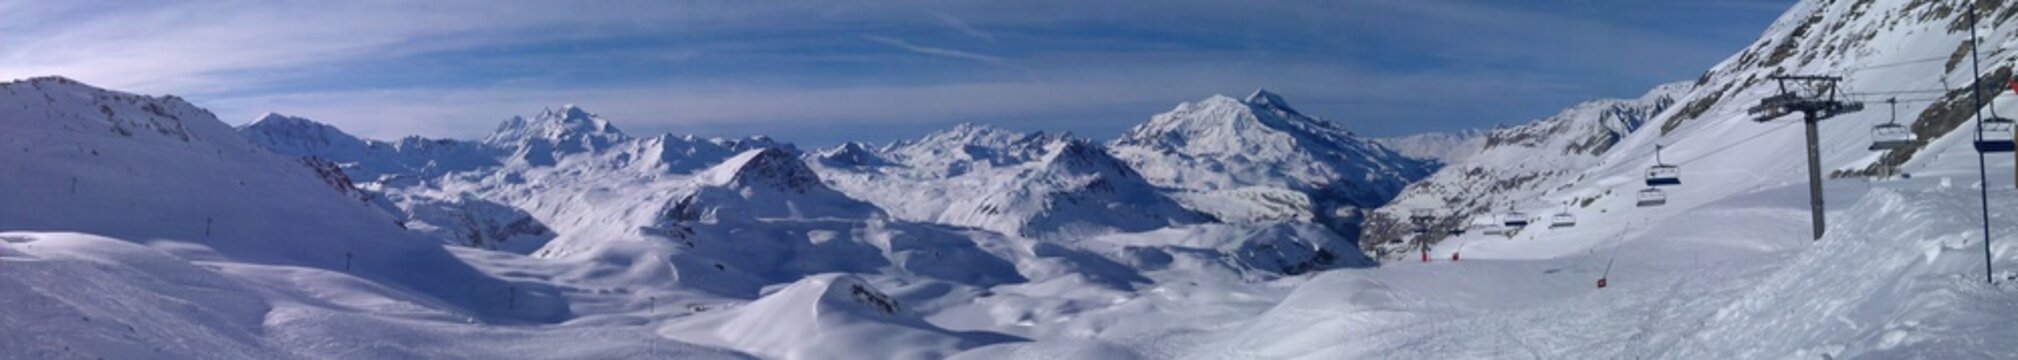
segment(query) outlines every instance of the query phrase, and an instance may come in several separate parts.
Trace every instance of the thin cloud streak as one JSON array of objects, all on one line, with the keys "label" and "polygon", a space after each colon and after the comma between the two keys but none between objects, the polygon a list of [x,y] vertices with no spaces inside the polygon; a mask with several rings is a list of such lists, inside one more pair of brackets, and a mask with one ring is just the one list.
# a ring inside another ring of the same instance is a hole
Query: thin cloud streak
[{"label": "thin cloud streak", "polygon": [[969,36],[993,42],[997,41],[993,34],[983,31],[975,27],[968,22],[962,19],[943,12],[935,11],[931,13],[949,27],[953,29]]},{"label": "thin cloud streak", "polygon": [[865,39],[888,45],[892,47],[921,54],[978,61],[995,65],[1005,65],[1004,60],[999,57],[943,48],[932,47],[913,44],[899,39],[873,35],[862,35]]},{"label": "thin cloud streak", "polygon": [[884,44],[894,48],[925,55],[975,61],[1006,69],[1023,72],[1032,81],[1042,81],[1035,70],[1028,67],[1012,64],[1000,57],[951,49],[918,45],[899,39],[882,36],[870,35],[862,35],[864,39]]}]

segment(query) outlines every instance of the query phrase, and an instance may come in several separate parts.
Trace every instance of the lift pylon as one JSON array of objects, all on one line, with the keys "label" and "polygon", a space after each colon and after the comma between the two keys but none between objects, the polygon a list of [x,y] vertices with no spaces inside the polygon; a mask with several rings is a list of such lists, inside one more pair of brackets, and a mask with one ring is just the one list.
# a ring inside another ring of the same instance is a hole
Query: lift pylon
[{"label": "lift pylon", "polygon": [[[1757,122],[1767,122],[1784,115],[1797,112],[1802,113],[1805,129],[1811,203],[1811,223],[1813,238],[1819,240],[1826,229],[1825,220],[1821,168],[1819,158],[1820,149],[1817,122],[1840,115],[1863,110],[1864,103],[1838,99],[1840,76],[1800,75],[1775,75],[1768,78],[1779,83],[1780,93],[1761,100],[1760,104],[1751,109]],[[1810,91],[1806,94],[1796,92],[1793,87],[1802,87]]]}]

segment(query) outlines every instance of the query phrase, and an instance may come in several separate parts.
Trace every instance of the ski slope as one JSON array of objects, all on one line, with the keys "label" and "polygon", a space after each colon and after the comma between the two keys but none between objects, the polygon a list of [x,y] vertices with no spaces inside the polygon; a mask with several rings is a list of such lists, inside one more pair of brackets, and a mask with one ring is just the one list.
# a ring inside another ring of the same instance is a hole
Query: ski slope
[{"label": "ski slope", "polygon": [[[2018,269],[2018,218],[2018,192],[2009,180],[1990,183],[1998,285],[1985,283],[1975,162],[1951,161],[1914,168],[1915,178],[1832,187],[1831,228],[1823,239],[1810,241],[1806,226],[1805,184],[1794,184],[1706,202],[1656,218],[1629,223],[1582,222],[1578,228],[1591,236],[1563,235],[1522,239],[1464,237],[1434,249],[1431,262],[1401,261],[1378,268],[1333,270],[1299,283],[1278,302],[1237,325],[1176,337],[1200,343],[1170,350],[1157,339],[1118,339],[1102,343],[1048,342],[1010,344],[976,350],[979,357],[1032,358],[1184,357],[1189,358],[1838,358],[1860,357],[2009,358],[2018,354],[2008,339],[2018,338]],[[2006,163],[1989,170],[2000,175],[2014,169]],[[1600,277],[1608,278],[1608,288],[1594,286]],[[1463,245],[1462,261],[1449,259]],[[1946,142],[1967,149],[1967,142]]]}]

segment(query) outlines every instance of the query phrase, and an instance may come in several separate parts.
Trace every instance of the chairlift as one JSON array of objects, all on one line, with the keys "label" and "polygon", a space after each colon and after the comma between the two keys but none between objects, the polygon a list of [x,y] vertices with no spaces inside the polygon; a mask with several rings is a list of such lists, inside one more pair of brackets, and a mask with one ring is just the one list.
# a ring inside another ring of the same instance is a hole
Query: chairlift
[{"label": "chairlift", "polygon": [[1574,227],[1576,223],[1574,216],[1568,213],[1558,213],[1553,216],[1550,228],[1555,228]]},{"label": "chairlift", "polygon": [[1657,145],[1655,156],[1656,158],[1656,164],[1647,170],[1645,183],[1649,186],[1664,186],[1677,185],[1681,184],[1679,177],[1679,166],[1665,164],[1660,157],[1660,152],[1663,146]]},{"label": "chairlift", "polygon": [[1570,214],[1570,206],[1562,206],[1562,212],[1556,212],[1556,216],[1548,216],[1548,229],[1564,229],[1564,227],[1576,227],[1576,214]]},{"label": "chairlift", "polygon": [[1908,147],[1913,143],[1913,134],[1910,129],[1896,123],[1896,98],[1886,100],[1892,109],[1892,119],[1885,124],[1875,125],[1872,129],[1873,144],[1868,149],[1874,151],[1880,151],[1898,149]]},{"label": "chairlift", "polygon": [[1666,204],[1667,196],[1664,191],[1657,188],[1646,188],[1638,192],[1636,207],[1645,207],[1660,206]]},{"label": "chairlift", "polygon": [[1975,148],[1981,153],[1999,153],[2012,152],[2014,148],[2013,133],[2014,121],[2008,118],[1992,117],[1982,121],[1980,130],[1974,143]]},{"label": "chairlift", "polygon": [[1530,217],[1524,213],[1516,211],[1510,211],[1503,216],[1503,225],[1512,228],[1519,228],[1527,226],[1530,221]]}]

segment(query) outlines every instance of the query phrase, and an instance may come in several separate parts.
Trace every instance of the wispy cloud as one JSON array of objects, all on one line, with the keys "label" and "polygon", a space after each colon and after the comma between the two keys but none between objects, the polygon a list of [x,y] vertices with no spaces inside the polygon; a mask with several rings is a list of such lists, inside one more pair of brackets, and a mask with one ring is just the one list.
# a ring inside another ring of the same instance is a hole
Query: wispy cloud
[{"label": "wispy cloud", "polygon": [[[663,5],[647,2],[618,1],[591,6],[556,3],[449,0],[436,2],[261,2],[201,1],[182,3],[132,5],[122,2],[52,2],[49,9],[24,13],[54,18],[0,15],[0,23],[33,21],[34,26],[0,34],[0,77],[11,78],[51,74],[61,74],[108,86],[145,91],[192,93],[236,90],[305,75],[338,76],[314,71],[331,65],[404,58],[465,49],[477,49],[569,39],[589,39],[657,34],[673,35],[713,29],[752,30],[753,26],[737,24],[753,19],[809,17],[829,11],[815,6],[740,7],[696,3]],[[765,25],[772,30],[823,24],[786,24]],[[0,9],[43,7],[1,4]]]},{"label": "wispy cloud", "polygon": [[936,56],[977,61],[994,65],[1005,65],[1005,61],[999,57],[951,49],[925,46],[915,44],[899,39],[873,35],[862,35],[865,39],[888,45],[895,48],[917,53]]},{"label": "wispy cloud", "polygon": [[975,27],[966,21],[962,19],[946,13],[935,11],[931,13],[940,20],[947,26],[953,29],[969,36],[993,42],[997,39],[993,34],[983,31]]},{"label": "wispy cloud", "polygon": [[1033,81],[1040,81],[1041,79],[1035,70],[1028,67],[1013,64],[1001,57],[951,49],[914,44],[900,39],[873,35],[862,35],[864,39],[884,44],[899,49],[920,54],[957,59],[969,60],[984,63],[998,67],[1022,72]]}]

